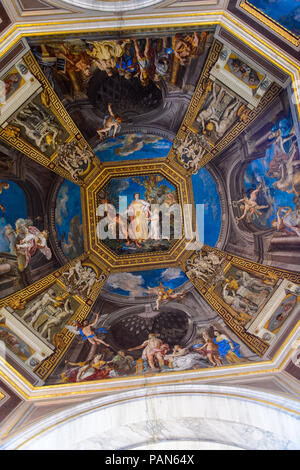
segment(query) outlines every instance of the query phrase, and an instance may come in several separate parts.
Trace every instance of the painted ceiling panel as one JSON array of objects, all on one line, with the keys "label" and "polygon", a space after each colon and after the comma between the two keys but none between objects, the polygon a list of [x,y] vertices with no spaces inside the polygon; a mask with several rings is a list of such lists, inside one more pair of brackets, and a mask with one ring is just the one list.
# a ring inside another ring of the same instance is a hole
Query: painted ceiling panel
[{"label": "painted ceiling panel", "polygon": [[300,12],[299,5],[297,0],[281,0],[280,2],[276,2],[273,0],[252,0],[248,2],[255,7],[265,14],[265,15],[281,25],[284,28],[299,37],[300,33]]},{"label": "painted ceiling panel", "polygon": [[290,337],[299,317],[300,277],[299,155],[297,127],[285,80],[274,79],[273,69],[235,47],[214,38],[213,25],[164,32],[146,31],[120,39],[113,31],[102,39],[99,35],[47,40],[39,38],[29,42],[32,49],[0,76],[1,93],[0,288],[0,339],[5,360],[34,381],[55,388],[61,385],[159,375],[229,367],[244,370],[274,359],[280,346]]}]

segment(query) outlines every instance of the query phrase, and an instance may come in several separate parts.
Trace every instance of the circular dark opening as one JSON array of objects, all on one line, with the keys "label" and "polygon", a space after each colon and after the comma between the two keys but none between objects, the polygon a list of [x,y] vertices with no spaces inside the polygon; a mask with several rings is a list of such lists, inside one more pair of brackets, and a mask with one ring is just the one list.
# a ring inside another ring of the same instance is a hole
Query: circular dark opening
[{"label": "circular dark opening", "polygon": [[106,114],[108,104],[112,102],[114,113],[120,115],[124,118],[128,118],[132,116],[146,113],[155,109],[162,103],[162,96],[161,92],[151,80],[147,86],[142,86],[139,77],[128,80],[116,73],[110,77],[104,71],[96,70],[89,83],[88,94],[89,100],[97,109],[101,113]]},{"label": "circular dark opening", "polygon": [[131,314],[119,319],[111,326],[110,331],[111,339],[118,350],[126,349],[140,345],[148,338],[149,333],[158,333],[160,339],[171,347],[180,343],[187,333],[188,327],[188,317],[185,312],[166,310],[151,318],[145,318],[143,313],[141,314]]}]

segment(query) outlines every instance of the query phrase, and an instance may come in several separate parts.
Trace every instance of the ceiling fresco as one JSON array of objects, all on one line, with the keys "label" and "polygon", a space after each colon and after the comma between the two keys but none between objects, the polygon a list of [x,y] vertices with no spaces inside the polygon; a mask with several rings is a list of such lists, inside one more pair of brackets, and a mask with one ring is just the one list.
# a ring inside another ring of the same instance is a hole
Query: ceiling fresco
[{"label": "ceiling fresco", "polygon": [[[300,277],[300,161],[297,126],[287,90],[270,68],[234,47],[215,38],[215,27],[179,28],[161,33],[153,31],[135,32],[121,38],[115,34],[63,38],[60,42],[50,36],[29,41],[30,49],[0,75],[1,99],[0,132],[0,338],[4,359],[33,385],[55,387],[64,384],[168,375],[220,368],[241,368],[272,361],[299,321]],[[296,35],[297,9],[273,18]],[[253,5],[262,10],[272,3],[252,1]],[[291,370],[300,366],[296,355]]]},{"label": "ceiling fresco", "polygon": [[[190,284],[184,274],[175,268],[159,270],[137,273],[127,273],[123,278],[116,274],[112,275],[95,305],[91,322],[97,324],[99,344],[87,348],[86,343],[78,333],[72,348],[66,355],[66,363],[59,366],[47,379],[47,384],[81,382],[118,377],[134,376],[143,374],[148,375],[152,373],[167,373],[187,370],[245,363],[260,360],[249,348],[245,347],[214,312],[205,307],[198,292]],[[125,287],[125,281],[132,290],[130,296],[122,299],[117,286]],[[97,318],[99,304],[102,303],[104,311],[109,306],[110,313]],[[87,354],[87,350],[97,350],[97,354]],[[83,325],[75,328],[88,328]],[[106,288],[111,294],[106,294]],[[177,285],[185,281],[183,285]]]},{"label": "ceiling fresco", "polygon": [[280,3],[273,0],[252,0],[246,3],[250,5],[254,6],[269,18],[271,18],[275,22],[279,24],[285,29],[289,31],[299,38],[300,34],[300,12],[299,5],[296,0],[286,0],[280,1]]},{"label": "ceiling fresco", "polygon": [[[287,234],[297,234],[297,226],[292,223],[288,224],[289,219],[296,215],[299,204],[298,200],[300,187],[299,178],[299,153],[296,136],[293,127],[291,116],[285,116],[277,120],[266,136],[270,143],[263,157],[250,163],[246,170],[244,178],[244,186],[249,197],[256,200],[258,204],[257,211],[253,213],[244,211],[241,216],[236,220],[242,220],[246,218],[248,222],[252,221],[263,229],[274,226],[279,230],[283,230]],[[278,225],[277,221],[282,219],[287,213],[292,215],[285,218],[287,225],[283,223]],[[281,164],[283,160],[287,163],[285,165]],[[237,206],[241,203],[237,201]]]},{"label": "ceiling fresco", "polygon": [[80,188],[71,181],[65,180],[59,190],[56,201],[55,216],[57,233],[59,238],[62,249],[67,258],[71,260],[81,255],[84,251],[83,240],[82,215],[81,206],[81,199]]},{"label": "ceiling fresco", "polygon": [[172,145],[172,142],[159,136],[140,134],[127,134],[125,135],[121,135],[115,138],[106,139],[106,141],[97,145],[94,150],[95,153],[102,162],[107,162],[127,160],[133,160],[159,158],[166,158]]},{"label": "ceiling fresco", "polygon": [[146,271],[142,271],[127,273],[120,273],[112,274],[108,279],[103,289],[116,294],[129,296],[133,298],[149,296],[154,294],[157,288],[161,285],[165,288],[172,290],[173,289],[178,288],[188,281],[188,279],[184,273],[178,268],[169,268],[165,269],[162,269]]},{"label": "ceiling fresco", "polygon": [[198,62],[200,57],[206,54],[212,39],[212,34],[208,31],[197,31],[187,34],[177,34],[172,36],[133,38],[127,38],[123,40],[110,39],[99,41],[94,41],[77,39],[60,43],[44,43],[32,48],[39,64],[45,69],[48,78],[53,85],[59,96],[69,100],[77,98],[87,99],[103,113],[107,113],[107,107],[114,97],[114,112],[125,120],[139,113],[147,113],[162,104],[162,96],[163,88],[167,86],[172,88],[180,86],[185,69],[189,66]]},{"label": "ceiling fresco", "polygon": [[[171,207],[178,202],[178,198],[175,187],[161,175],[156,174],[139,177],[119,178],[112,178],[107,185],[101,190],[101,194],[96,197],[101,197],[100,202],[104,207],[106,203],[114,207],[118,217],[118,236],[117,240],[113,236],[115,231],[115,227],[111,227],[108,222],[108,238],[103,242],[117,254],[121,256],[124,252],[141,253],[160,251],[168,251],[172,245],[172,241],[175,237],[175,224],[170,223],[167,230],[160,226],[160,205],[168,213]],[[128,230],[125,219],[127,215],[132,221]],[[149,220],[151,216],[150,238],[149,235]]]},{"label": "ceiling fresco", "polygon": [[202,216],[198,225],[199,239],[206,244],[211,246],[215,246],[219,238],[222,222],[222,216],[221,203],[216,184],[212,176],[206,168],[202,167],[197,173],[191,176],[194,200],[195,205],[199,207],[202,212]]}]

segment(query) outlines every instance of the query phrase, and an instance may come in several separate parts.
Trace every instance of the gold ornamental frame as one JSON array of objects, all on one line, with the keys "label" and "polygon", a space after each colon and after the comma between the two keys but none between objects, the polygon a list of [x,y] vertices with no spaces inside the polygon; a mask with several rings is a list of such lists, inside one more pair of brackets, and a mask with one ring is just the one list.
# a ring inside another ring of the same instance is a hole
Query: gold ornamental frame
[{"label": "gold ornamental frame", "polygon": [[273,19],[256,7],[246,0],[242,0],[238,6],[257,19],[269,28],[289,42],[294,46],[298,47],[300,44],[300,37],[295,35],[279,23]]}]

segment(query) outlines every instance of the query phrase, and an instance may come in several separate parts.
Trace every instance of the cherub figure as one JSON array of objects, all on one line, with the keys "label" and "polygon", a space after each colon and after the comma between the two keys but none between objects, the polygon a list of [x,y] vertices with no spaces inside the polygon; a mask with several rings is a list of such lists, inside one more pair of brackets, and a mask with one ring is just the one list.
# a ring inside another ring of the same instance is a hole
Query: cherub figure
[{"label": "cherub figure", "polygon": [[67,279],[69,282],[75,273],[79,275],[80,273],[80,269],[82,265],[80,260],[79,260],[72,266],[71,266],[69,270],[64,272],[63,271],[63,276],[67,277]]},{"label": "cherub figure", "polygon": [[100,141],[104,139],[102,138],[107,136],[112,134],[113,137],[115,137],[117,132],[120,128],[121,127],[120,125],[122,121],[121,117],[114,114],[112,110],[111,103],[108,104],[108,109],[109,115],[104,118],[104,124],[103,128],[99,128],[97,131],[98,136],[99,134]]},{"label": "cherub figure", "polygon": [[190,133],[186,135],[185,140],[179,139],[175,140],[173,147],[179,159],[183,164],[184,168],[188,169],[192,169],[194,173],[197,173],[200,162],[207,148],[201,146],[200,139],[196,134]]},{"label": "cherub figure", "polygon": [[97,276],[95,272],[92,268],[86,266],[82,266],[80,259],[67,271],[62,273],[65,278],[68,289],[69,292],[76,293],[83,295],[85,292],[88,297],[90,295],[91,291],[97,280]]},{"label": "cherub figure", "polygon": [[257,198],[258,194],[262,187],[262,183],[260,183],[258,187],[254,190],[251,193],[249,199],[246,195],[241,199],[237,201],[233,201],[234,203],[239,204],[240,204],[240,209],[244,210],[242,216],[236,218],[237,222],[238,221],[244,220],[247,215],[247,219],[249,223],[252,219],[254,215],[262,215],[261,209],[264,209],[270,207],[267,205],[258,205],[257,200]]},{"label": "cherub figure", "polygon": [[166,303],[172,300],[177,300],[177,299],[181,301],[184,297],[185,296],[185,292],[179,292],[177,293],[173,292],[173,290],[169,288],[168,291],[161,283],[159,286],[155,287],[148,287],[148,290],[149,294],[153,294],[153,293],[157,295],[156,301],[156,305],[155,310],[159,310],[161,303]]},{"label": "cherub figure", "polygon": [[199,35],[196,31],[193,34],[187,35],[176,34],[173,40],[173,46],[174,54],[177,59],[182,66],[191,64],[191,59],[203,53],[205,44],[210,33],[204,32]]},{"label": "cherub figure", "polygon": [[180,156],[187,152],[190,146],[193,142],[193,137],[191,133],[188,133],[183,141],[181,138],[176,138],[173,145],[173,148],[179,157]]},{"label": "cherub figure", "polygon": [[195,345],[194,348],[199,354],[204,355],[208,359],[212,366],[219,366],[223,365],[222,361],[219,354],[219,350],[217,345],[207,331],[203,331],[202,335],[205,342],[203,346],[199,347],[199,345]]},{"label": "cherub figure", "polygon": [[83,292],[86,290],[87,296],[89,296],[93,287],[95,284],[97,279],[96,274],[96,273],[92,271],[90,279],[89,278],[87,282],[85,287],[84,285]]},{"label": "cherub figure", "polygon": [[82,148],[74,141],[59,145],[58,149],[58,153],[56,162],[62,167],[70,173],[73,179],[77,181],[80,175],[86,168],[91,162],[93,155],[87,146],[85,146]]},{"label": "cherub figure", "polygon": [[218,257],[212,253],[204,254],[201,251],[197,253],[197,256],[192,260],[187,260],[187,275],[193,277],[200,279],[206,283],[207,279],[215,273],[217,267],[220,266],[223,260]]}]

